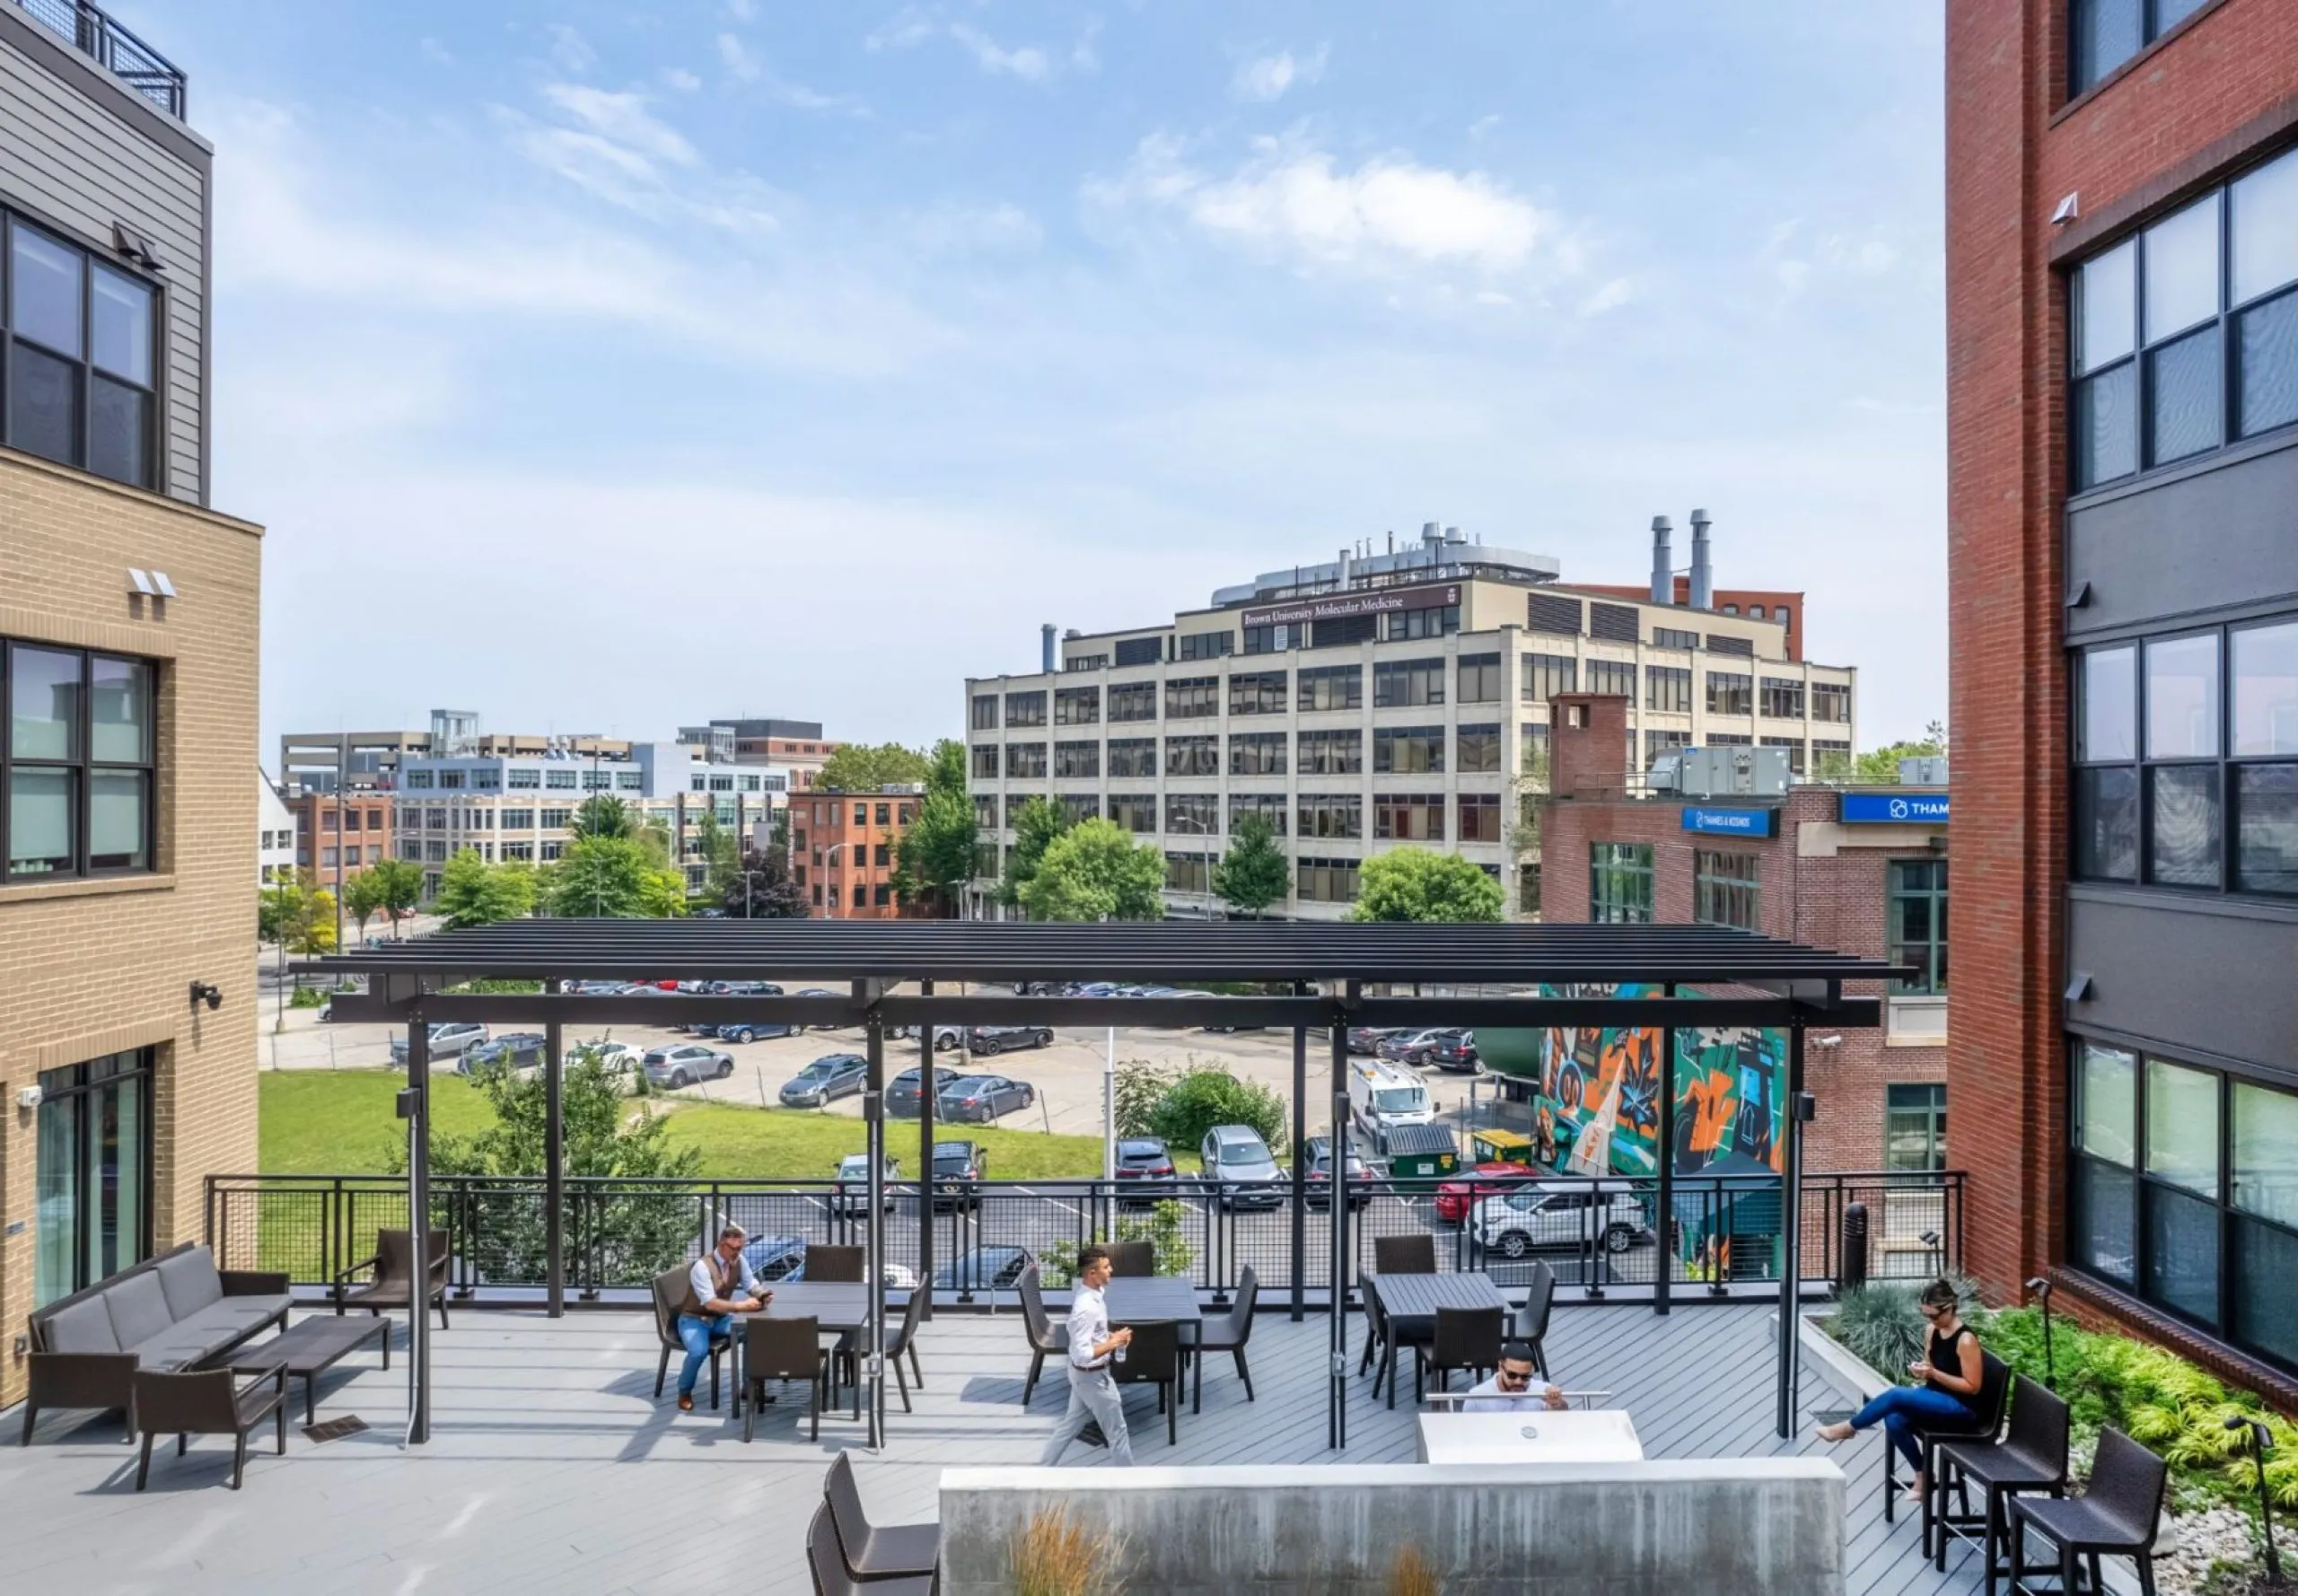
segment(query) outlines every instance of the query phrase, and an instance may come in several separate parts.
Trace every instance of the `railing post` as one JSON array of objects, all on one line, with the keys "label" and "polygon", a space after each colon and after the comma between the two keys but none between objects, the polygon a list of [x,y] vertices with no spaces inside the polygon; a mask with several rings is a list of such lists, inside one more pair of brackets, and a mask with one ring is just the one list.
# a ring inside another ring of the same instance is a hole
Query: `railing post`
[{"label": "railing post", "polygon": [[[1293,1187],[1290,1204],[1291,1320],[1300,1323],[1304,1316],[1305,1263],[1307,1215],[1306,1167],[1307,1028],[1296,1025],[1293,1034]],[[1344,1184],[1346,1177],[1346,1149],[1336,1134],[1334,1148],[1338,1179]],[[1294,996],[1306,995],[1307,983],[1296,981],[1292,985]]]},{"label": "railing post", "polygon": [[[1658,1063],[1658,1092],[1656,1139],[1655,1257],[1652,1309],[1656,1316],[1667,1316],[1671,1312],[1674,1144],[1676,1122],[1675,1083],[1676,1030],[1671,1029],[1660,1032],[1662,1056]],[[1664,989],[1668,997],[1675,996],[1675,985],[1670,982]]]},{"label": "railing post", "polygon": [[[564,1063],[563,1022],[558,1018],[559,1005],[552,1004],[545,1025],[546,1117],[545,1173],[545,1233],[547,1315],[554,1320],[564,1316],[566,1283],[564,1214],[565,1188]],[[544,982],[544,992],[556,995],[565,991],[562,982],[555,978]]]}]

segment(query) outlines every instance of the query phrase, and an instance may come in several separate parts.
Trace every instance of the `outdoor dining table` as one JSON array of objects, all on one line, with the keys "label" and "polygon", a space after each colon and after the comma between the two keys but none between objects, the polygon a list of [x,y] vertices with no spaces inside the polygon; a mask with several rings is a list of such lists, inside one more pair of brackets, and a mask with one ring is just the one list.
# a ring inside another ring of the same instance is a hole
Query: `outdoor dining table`
[{"label": "outdoor dining table", "polygon": [[[868,1324],[869,1293],[865,1283],[790,1280],[767,1285],[771,1298],[758,1314],[736,1314],[732,1340],[734,1392],[732,1416],[741,1418],[747,1390],[744,1375],[745,1335],[741,1325],[752,1317],[790,1320],[813,1318],[821,1331],[850,1335],[858,1340]],[[855,1387],[855,1418],[861,1417],[859,1381]],[[890,1319],[895,1311],[890,1303],[887,1310]]]},{"label": "outdoor dining table", "polygon": [[1103,1286],[1104,1304],[1111,1329],[1149,1322],[1171,1321],[1177,1324],[1181,1369],[1187,1370],[1201,1335],[1202,1317],[1193,1283],[1183,1276],[1113,1276]]},{"label": "outdoor dining table", "polygon": [[1408,1340],[1423,1343],[1433,1341],[1436,1311],[1440,1309],[1500,1309],[1504,1315],[1510,1306],[1488,1275],[1479,1272],[1373,1275],[1365,1281],[1390,1329],[1386,1343],[1382,1375],[1388,1385],[1387,1404],[1391,1410],[1396,1405],[1396,1364],[1399,1344]]}]

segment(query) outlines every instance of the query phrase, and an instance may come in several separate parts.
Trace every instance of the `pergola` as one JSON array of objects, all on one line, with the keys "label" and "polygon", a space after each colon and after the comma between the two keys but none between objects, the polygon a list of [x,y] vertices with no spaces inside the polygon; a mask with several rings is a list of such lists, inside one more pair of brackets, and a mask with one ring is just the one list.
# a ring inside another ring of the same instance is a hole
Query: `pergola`
[{"label": "pergola", "polygon": [[[429,1139],[427,1026],[453,1020],[539,1025],[547,1034],[548,1308],[563,1311],[561,1063],[565,1026],[751,1020],[863,1029],[867,1073],[864,1099],[870,1187],[864,1280],[882,1281],[885,1048],[888,1030],[915,1026],[918,1042],[921,1168],[931,1178],[935,1101],[934,1039],[936,1025],[1247,1026],[1294,1031],[1294,1257],[1306,1251],[1306,1221],[1300,1147],[1304,1137],[1309,1031],[1329,1032],[1334,1134],[1348,1123],[1346,1030],[1353,1026],[1779,1028],[1788,1032],[1789,1099],[1781,1302],[1779,1430],[1785,1436],[1794,1421],[1801,1127],[1811,1116],[1802,1084],[1805,1028],[1873,1028],[1881,1022],[1878,998],[1845,996],[1846,981],[1879,981],[1904,973],[1888,964],[1718,926],[1635,925],[1409,925],[1277,922],[1056,924],[933,921],[531,919],[457,931],[307,960],[300,968],[322,977],[365,976],[369,990],[332,999],[336,1020],[406,1025],[408,1079],[400,1112],[411,1120],[410,1209],[416,1280],[426,1279]],[[677,1002],[566,992],[567,981],[673,979],[842,984],[843,996],[683,995]],[[1348,1203],[1330,1203],[1332,1303],[1329,1432],[1335,1448],[1345,1445]],[[1091,981],[1280,986],[1290,995],[1090,998],[1019,992],[1017,986]],[[429,1436],[430,1346],[424,1314],[412,1315],[410,1443]],[[883,1287],[873,1292],[866,1362],[872,1447],[883,1438]],[[1368,995],[1365,987],[1425,985],[1513,990],[1511,995]],[[443,988],[478,979],[539,980],[540,993],[451,993]],[[920,1290],[932,1291],[931,1224],[922,1221]],[[1659,1160],[1659,1214],[1672,1213],[1670,1160]],[[1661,1092],[1661,1146],[1669,1146],[1673,1092]],[[1656,1278],[1654,1311],[1668,1311],[1669,1269]],[[1659,988],[1638,996],[1582,995],[1624,987]],[[952,986],[978,983],[1007,989],[952,993]]]}]

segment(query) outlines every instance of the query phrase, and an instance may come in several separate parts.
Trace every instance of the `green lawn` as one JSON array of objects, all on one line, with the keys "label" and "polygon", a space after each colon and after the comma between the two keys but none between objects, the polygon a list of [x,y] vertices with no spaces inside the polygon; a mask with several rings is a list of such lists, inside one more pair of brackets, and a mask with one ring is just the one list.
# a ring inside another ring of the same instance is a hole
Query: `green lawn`
[{"label": "green lawn", "polygon": [[[404,1078],[389,1070],[266,1072],[259,1077],[260,1170],[276,1173],[382,1172],[403,1129],[393,1115],[393,1100]],[[701,1174],[719,1179],[826,1179],[842,1155],[863,1151],[866,1133],[861,1120],[843,1116],[659,1099],[670,1112],[669,1141],[701,1149]],[[1101,1171],[1101,1144],[1098,1138],[969,1126],[937,1135],[976,1141],[988,1152],[989,1173],[995,1179],[1092,1178]],[[434,1075],[431,1091],[434,1131],[461,1136],[485,1128],[492,1115],[485,1097],[459,1074]],[[915,1122],[890,1122],[887,1143],[905,1175],[917,1173],[917,1136]]]}]

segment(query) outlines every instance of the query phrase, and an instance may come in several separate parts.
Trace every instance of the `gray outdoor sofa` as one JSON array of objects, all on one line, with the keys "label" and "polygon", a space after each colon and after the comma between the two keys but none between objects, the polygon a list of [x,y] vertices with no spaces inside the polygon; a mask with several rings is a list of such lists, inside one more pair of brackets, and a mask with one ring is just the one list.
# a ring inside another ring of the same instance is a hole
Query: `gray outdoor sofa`
[{"label": "gray outdoor sofa", "polygon": [[41,1308],[30,1315],[29,1389],[24,1407],[22,1444],[30,1445],[39,1411],[63,1407],[124,1410],[129,1439],[137,1433],[133,1380],[136,1371],[185,1371],[214,1363],[268,1329],[284,1326],[292,1302],[286,1274],[218,1270],[207,1246],[187,1243]]}]

